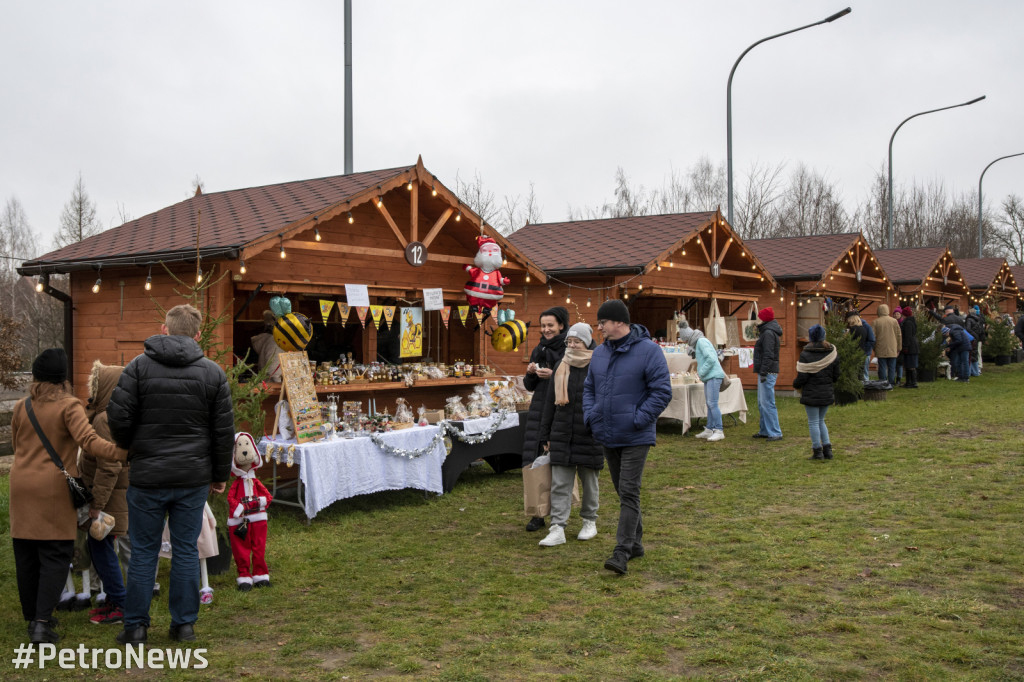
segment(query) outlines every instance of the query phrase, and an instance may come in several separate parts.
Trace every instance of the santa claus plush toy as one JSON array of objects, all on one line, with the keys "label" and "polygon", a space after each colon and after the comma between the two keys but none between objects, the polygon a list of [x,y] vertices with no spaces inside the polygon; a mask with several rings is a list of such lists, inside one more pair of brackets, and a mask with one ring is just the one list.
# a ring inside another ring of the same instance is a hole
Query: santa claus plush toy
[{"label": "santa claus plush toy", "polygon": [[466,265],[465,269],[471,278],[466,282],[464,290],[470,305],[482,312],[488,311],[503,298],[503,285],[510,285],[510,279],[503,277],[499,269],[502,264],[503,260],[500,248],[493,238],[481,235],[477,237],[478,251],[474,259],[475,267]]},{"label": "santa claus plush toy", "polygon": [[238,573],[237,588],[241,591],[249,591],[254,587],[270,587],[270,580],[265,558],[267,535],[267,509],[272,500],[270,493],[256,477],[255,472],[263,463],[254,439],[249,433],[239,432],[235,437],[232,473],[236,476],[228,492],[230,542]]}]

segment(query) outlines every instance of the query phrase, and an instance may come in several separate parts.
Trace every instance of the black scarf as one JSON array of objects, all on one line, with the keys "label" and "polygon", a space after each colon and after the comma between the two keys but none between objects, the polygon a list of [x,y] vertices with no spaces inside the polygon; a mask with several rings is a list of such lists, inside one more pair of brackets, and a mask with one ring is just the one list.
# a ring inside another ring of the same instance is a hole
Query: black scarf
[{"label": "black scarf", "polygon": [[563,331],[549,339],[542,337],[537,347],[541,357],[544,358],[543,362],[548,369],[553,369],[555,364],[561,359],[564,354],[566,347],[565,341],[567,332]]}]

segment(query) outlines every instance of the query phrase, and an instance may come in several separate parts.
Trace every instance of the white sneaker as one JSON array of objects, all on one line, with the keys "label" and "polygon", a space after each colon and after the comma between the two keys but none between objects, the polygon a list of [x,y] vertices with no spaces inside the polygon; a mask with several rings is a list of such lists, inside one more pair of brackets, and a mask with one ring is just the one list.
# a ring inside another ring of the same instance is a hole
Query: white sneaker
[{"label": "white sneaker", "polygon": [[724,432],[723,430],[714,430],[711,435],[707,437],[707,442],[712,442],[719,441],[725,439]]},{"label": "white sneaker", "polygon": [[552,525],[547,536],[538,543],[540,546],[549,547],[565,544],[566,540],[563,526]]},{"label": "white sneaker", "polygon": [[707,439],[711,437],[714,431],[705,427],[703,431],[695,436],[695,438],[700,439]]},{"label": "white sneaker", "polygon": [[597,535],[596,521],[592,520],[584,519],[582,528],[577,537],[578,540],[584,541],[592,539]]}]

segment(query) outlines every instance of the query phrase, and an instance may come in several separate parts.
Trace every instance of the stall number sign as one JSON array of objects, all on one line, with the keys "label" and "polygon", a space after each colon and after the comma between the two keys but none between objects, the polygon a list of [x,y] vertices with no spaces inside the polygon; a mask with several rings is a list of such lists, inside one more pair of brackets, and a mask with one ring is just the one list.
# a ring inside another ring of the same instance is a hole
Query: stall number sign
[{"label": "stall number sign", "polygon": [[425,265],[428,255],[427,249],[422,242],[417,241],[408,243],[405,249],[405,257],[408,263],[415,267],[419,267]]}]

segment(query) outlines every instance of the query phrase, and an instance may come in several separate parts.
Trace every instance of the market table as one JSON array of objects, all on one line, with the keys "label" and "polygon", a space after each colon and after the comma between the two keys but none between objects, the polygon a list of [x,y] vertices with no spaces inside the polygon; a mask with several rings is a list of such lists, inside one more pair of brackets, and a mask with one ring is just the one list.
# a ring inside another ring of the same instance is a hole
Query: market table
[{"label": "market table", "polygon": [[[440,425],[424,426],[377,434],[390,447],[414,450],[431,447],[424,455],[413,458],[388,453],[373,443],[369,437],[362,437],[298,444],[293,440],[263,438],[257,446],[264,458],[268,445],[295,445],[294,465],[299,467],[296,502],[275,499],[274,503],[300,507],[309,519],[334,502],[345,498],[387,490],[414,488],[442,494],[442,468],[446,454]],[[278,489],[278,466],[285,464],[286,456],[276,447],[272,462],[272,494],[276,496]]]},{"label": "market table", "polygon": [[[454,488],[461,474],[476,460],[484,459],[496,473],[521,468],[524,435],[527,411],[509,413],[487,441],[475,444],[462,442],[456,437],[452,437],[452,448],[442,467],[443,490],[447,493]],[[463,422],[454,421],[450,423],[468,435],[485,433],[493,423],[493,417],[467,420]]]},{"label": "market table", "polygon": [[[672,388],[673,398],[659,418],[674,419],[682,422],[682,433],[688,431],[693,420],[707,417],[707,409],[704,397],[704,383],[694,383],[692,384],[674,384]],[[741,422],[746,423],[747,407],[744,392],[739,378],[732,378],[728,388],[720,392],[719,399],[719,408],[724,416],[728,414],[735,414]]]}]

